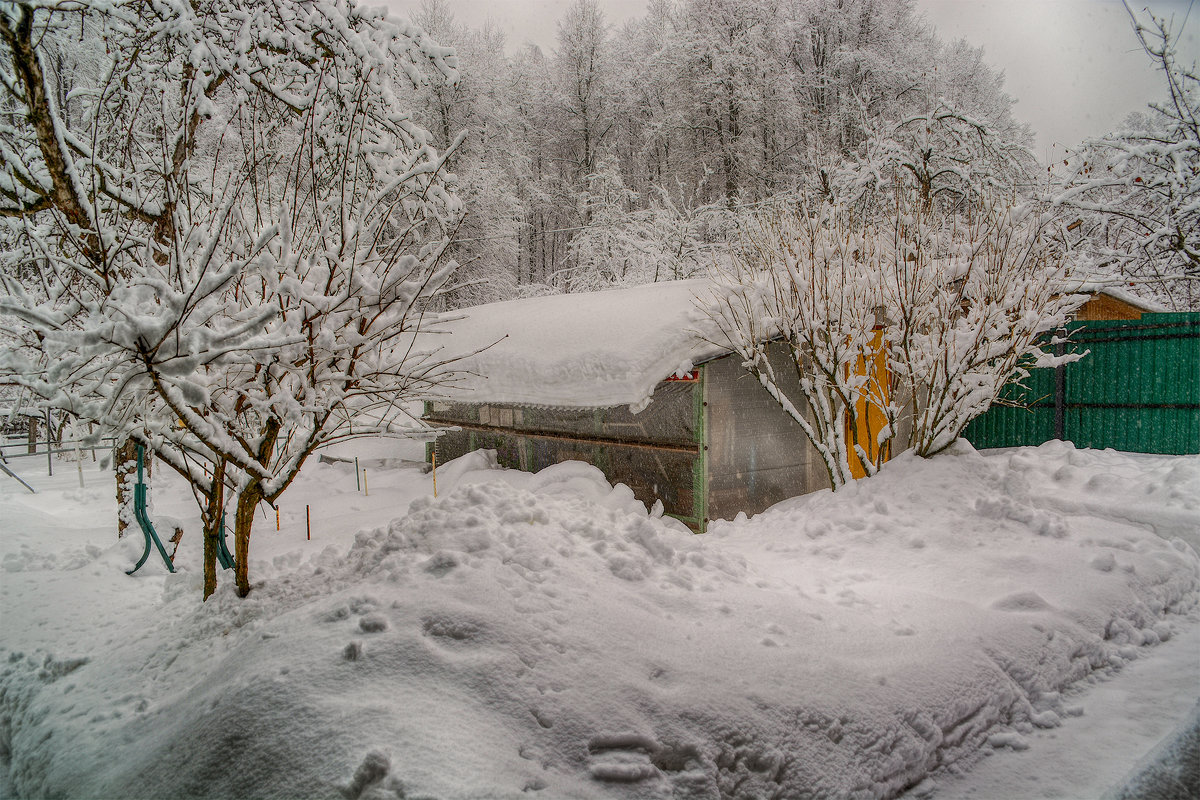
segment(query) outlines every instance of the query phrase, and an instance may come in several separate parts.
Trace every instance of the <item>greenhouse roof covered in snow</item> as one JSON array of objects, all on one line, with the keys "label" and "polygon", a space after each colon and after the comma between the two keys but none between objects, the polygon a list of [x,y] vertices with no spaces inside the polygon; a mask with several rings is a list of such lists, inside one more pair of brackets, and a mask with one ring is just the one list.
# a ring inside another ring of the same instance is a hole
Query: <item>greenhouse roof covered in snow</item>
[{"label": "greenhouse roof covered in snow", "polygon": [[471,353],[453,367],[467,373],[443,391],[452,398],[463,401],[580,408],[645,405],[659,382],[725,352],[722,348],[703,339],[698,332],[705,322],[695,309],[696,297],[705,298],[711,285],[704,279],[666,282],[598,292],[545,296],[476,306],[451,315],[436,328],[444,332],[438,338],[442,358]]},{"label": "greenhouse roof covered in snow", "polygon": [[[674,375],[682,376],[697,365],[727,353],[709,320],[697,308],[697,303],[711,301],[715,286],[707,279],[689,279],[594,292],[542,296],[481,305],[446,314],[435,328],[439,360],[462,358],[451,365],[459,377],[438,389],[447,399],[464,402],[571,408],[645,407],[659,382]],[[1101,300],[1130,299],[1108,287],[1085,285],[1079,290]],[[1106,319],[1110,309],[1097,307],[1097,312],[1080,318]],[[1152,303],[1138,300],[1138,310],[1155,310]]]}]

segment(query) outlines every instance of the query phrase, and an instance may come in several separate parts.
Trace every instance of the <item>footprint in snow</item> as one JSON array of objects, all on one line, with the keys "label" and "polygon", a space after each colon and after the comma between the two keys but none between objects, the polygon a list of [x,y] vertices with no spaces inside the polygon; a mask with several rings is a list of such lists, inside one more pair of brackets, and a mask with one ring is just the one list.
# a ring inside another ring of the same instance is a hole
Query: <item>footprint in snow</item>
[{"label": "footprint in snow", "polygon": [[589,759],[588,771],[593,779],[604,782],[630,784],[662,777],[662,773],[655,765],[651,758],[663,748],[653,738],[635,733],[628,733],[604,734],[593,737],[588,743]]}]

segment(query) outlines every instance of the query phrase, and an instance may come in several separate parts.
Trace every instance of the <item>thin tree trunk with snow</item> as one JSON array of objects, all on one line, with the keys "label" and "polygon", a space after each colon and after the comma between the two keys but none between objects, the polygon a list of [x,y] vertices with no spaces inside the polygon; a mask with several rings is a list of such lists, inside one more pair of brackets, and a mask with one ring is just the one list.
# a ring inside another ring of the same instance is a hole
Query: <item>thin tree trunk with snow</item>
[{"label": "thin tree trunk with snow", "polygon": [[116,481],[117,517],[118,538],[123,537],[136,520],[133,510],[135,495],[134,486],[136,482],[137,462],[137,444],[132,438],[128,438],[115,450],[114,469]]},{"label": "thin tree trunk with snow", "polygon": [[218,459],[214,465],[211,486],[205,497],[205,505],[202,509],[203,543],[203,572],[204,576],[203,599],[207,600],[217,589],[217,578],[218,553],[223,532],[224,499],[226,463],[225,459]]},{"label": "thin tree trunk with snow", "polygon": [[238,597],[246,597],[251,589],[248,576],[249,546],[255,511],[264,498],[263,488],[260,480],[253,479],[239,492],[237,501],[234,533],[235,545],[235,578]]}]

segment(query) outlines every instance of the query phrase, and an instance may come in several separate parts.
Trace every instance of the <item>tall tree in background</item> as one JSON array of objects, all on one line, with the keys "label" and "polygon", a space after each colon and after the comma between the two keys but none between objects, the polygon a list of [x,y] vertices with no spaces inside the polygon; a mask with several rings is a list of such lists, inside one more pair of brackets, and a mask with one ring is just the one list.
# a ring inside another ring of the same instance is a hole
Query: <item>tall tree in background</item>
[{"label": "tall tree in background", "polygon": [[594,0],[575,0],[558,24],[558,49],[555,55],[555,83],[556,99],[567,123],[562,132],[564,151],[568,155],[573,180],[590,175],[596,170],[601,150],[613,127],[610,75],[612,69],[608,57],[608,26]]},{"label": "tall tree in background", "polygon": [[448,253],[461,264],[451,284],[446,287],[439,300],[452,307],[475,305],[513,296],[517,289],[525,206],[519,197],[529,172],[525,149],[518,144],[519,128],[516,109],[509,101],[517,92],[510,83],[517,79],[504,54],[505,36],[489,22],[475,30],[457,21],[446,0],[424,0],[413,21],[437,41],[454,41],[459,64],[457,81],[446,82],[432,64],[425,69],[430,78],[417,88],[412,104],[418,118],[432,133],[435,148],[449,150],[463,131],[467,134],[454,150],[447,164],[456,176],[456,192],[463,202],[465,214]]},{"label": "tall tree in background", "polygon": [[1151,296],[1179,311],[1200,309],[1200,75],[1195,64],[1182,63],[1169,23],[1152,16],[1143,22],[1127,6],[1138,41],[1166,80],[1167,101],[1151,105],[1148,113],[1131,115],[1122,131],[1088,141],[1067,161],[1070,173],[1056,202],[1076,218],[1071,226],[1077,246],[1092,259],[1098,277]]},{"label": "tall tree in background", "polygon": [[[405,424],[404,403],[446,376],[435,352],[417,346],[427,303],[457,267],[445,249],[462,209],[444,183],[446,155],[433,148],[430,133],[397,110],[397,97],[422,81],[422,66],[431,62],[446,79],[455,77],[455,56],[415,27],[353,4],[284,0],[267,6],[230,0],[147,4],[135,0],[0,7],[0,57],[7,122],[0,142],[4,277],[0,308],[11,338],[23,345],[0,359],[1,379],[28,389],[48,405],[145,443],[193,484],[205,527],[205,596],[215,589],[215,554],[227,490],[237,494],[234,526],[237,593],[249,593],[249,541],[258,504],[277,500],[317,446],[354,433],[392,430]],[[77,105],[63,107],[46,52],[78,40],[102,56],[94,73],[70,88]]]}]

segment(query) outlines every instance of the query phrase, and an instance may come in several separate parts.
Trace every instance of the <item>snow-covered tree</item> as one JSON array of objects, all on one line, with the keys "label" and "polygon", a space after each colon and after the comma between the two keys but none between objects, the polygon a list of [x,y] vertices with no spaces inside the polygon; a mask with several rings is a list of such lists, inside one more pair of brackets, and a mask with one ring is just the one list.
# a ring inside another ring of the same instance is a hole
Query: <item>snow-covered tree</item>
[{"label": "snow-covered tree", "polygon": [[515,76],[505,57],[505,35],[489,21],[474,29],[456,20],[446,0],[424,0],[413,21],[436,40],[454,42],[459,65],[457,82],[446,82],[431,65],[430,79],[416,90],[412,105],[415,117],[433,132],[435,147],[447,150],[464,130],[467,134],[447,163],[457,177],[456,191],[467,210],[451,244],[450,255],[461,264],[452,282],[442,294],[441,302],[450,309],[512,298],[518,284],[518,260],[525,210],[519,196],[520,184],[527,179],[527,154],[518,139],[516,113],[510,98],[516,94]]},{"label": "snow-covered tree", "polygon": [[[248,554],[255,509],[280,497],[316,447],[353,433],[392,430],[405,423],[404,402],[445,376],[435,352],[416,346],[428,299],[442,287],[457,265],[444,252],[462,208],[445,184],[445,155],[431,146],[431,135],[400,110],[397,97],[421,77],[426,62],[453,79],[455,56],[415,27],[354,3],[286,0],[267,5],[230,0],[146,4],[137,0],[82,0],[68,4],[0,5],[0,66],[7,116],[0,147],[4,274],[0,309],[20,347],[0,361],[5,380],[29,388],[47,404],[144,442],[192,483],[204,514],[206,597],[215,587],[215,547],[227,488],[237,493],[234,529],[237,592],[249,593]],[[79,108],[68,114],[58,101],[44,54],[49,44],[69,41],[103,42],[96,78],[68,88]]]},{"label": "snow-covered tree", "polygon": [[831,196],[839,203],[858,205],[864,213],[887,214],[896,183],[911,187],[926,206],[978,202],[980,198],[973,195],[980,191],[993,195],[1018,193],[1030,185],[1037,173],[1036,163],[1028,147],[1029,131],[1012,123],[1006,108],[998,121],[977,118],[938,97],[928,110],[915,110],[898,120],[876,120],[871,124],[860,150],[833,171]]},{"label": "snow-covered tree", "polygon": [[590,177],[586,191],[580,194],[579,227],[570,240],[571,265],[551,275],[551,285],[566,291],[593,290],[697,277],[708,272],[714,255],[707,239],[709,233],[730,217],[729,212],[721,205],[690,206],[687,198],[677,202],[667,190],[659,189],[647,208],[641,208],[641,198],[625,186],[613,157],[601,162],[599,171]]},{"label": "snow-covered tree", "polygon": [[[445,0],[424,0],[418,20],[438,37],[461,43],[462,79],[455,87],[434,83],[419,92],[414,108],[442,147],[458,128],[471,133],[452,163],[462,195],[472,201],[453,253],[465,266],[447,302],[454,305],[483,302],[517,293],[609,285],[590,265],[607,259],[610,246],[623,243],[620,263],[608,269],[635,281],[689,270],[640,268],[649,249],[642,236],[696,228],[690,212],[722,203],[728,209],[777,197],[812,192],[846,204],[861,199],[885,214],[891,182],[897,175],[948,201],[985,175],[1008,188],[1029,182],[1016,173],[1028,166],[1027,133],[1011,117],[1012,100],[1002,93],[1001,77],[983,62],[981,51],[961,42],[944,46],[906,0],[802,0],[791,4],[758,0],[651,0],[643,17],[611,30],[593,3],[577,2],[560,18],[557,46],[548,54],[530,46],[506,61],[493,28],[456,23]],[[704,244],[730,247],[709,229]],[[600,175],[605,183],[623,191],[598,191]]]},{"label": "snow-covered tree", "polygon": [[1093,261],[1099,277],[1132,287],[1178,310],[1200,310],[1200,75],[1195,64],[1182,63],[1169,23],[1151,16],[1144,22],[1129,10],[1137,39],[1166,81],[1167,101],[1151,105],[1148,113],[1131,115],[1123,130],[1084,143],[1067,162],[1070,173],[1056,201],[1069,215],[1071,238]]}]

